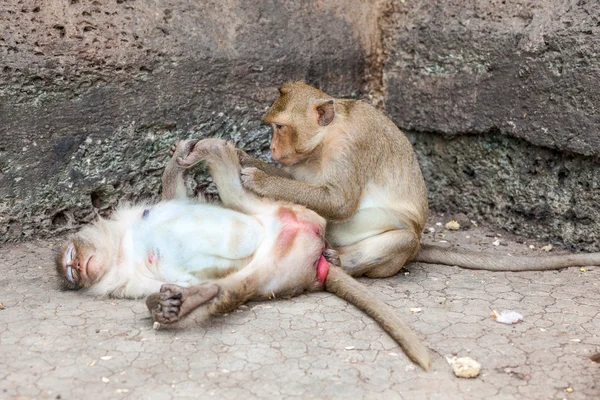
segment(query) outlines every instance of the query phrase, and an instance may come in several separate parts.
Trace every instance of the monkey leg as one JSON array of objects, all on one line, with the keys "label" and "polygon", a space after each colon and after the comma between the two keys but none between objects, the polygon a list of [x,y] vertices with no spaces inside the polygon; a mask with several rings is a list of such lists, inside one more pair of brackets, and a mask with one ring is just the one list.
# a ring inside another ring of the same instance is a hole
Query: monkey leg
[{"label": "monkey leg", "polygon": [[[184,173],[186,168],[179,163],[179,159],[188,155],[193,149],[198,140],[186,140],[178,142],[169,149],[169,154],[170,158],[163,172],[161,180],[162,182],[162,200],[181,199],[185,199],[187,196],[187,192],[184,177]],[[201,202],[205,202],[204,198],[201,194],[198,199]]]},{"label": "monkey leg", "polygon": [[221,200],[226,207],[248,214],[256,214],[263,213],[268,209],[272,209],[272,203],[261,199],[249,191],[244,189],[241,182],[240,173],[241,168],[237,149],[230,143],[221,139],[204,139],[196,143],[193,149],[187,157],[178,160],[178,163],[183,166],[190,166],[202,161],[206,161],[208,165],[213,179],[218,189]]},{"label": "monkey leg", "polygon": [[198,285],[187,288],[169,284],[165,284],[161,288],[159,293],[155,293],[147,297],[146,304],[155,321],[165,324],[169,324],[174,323],[180,320],[192,311],[215,297],[219,292],[219,287],[214,284],[206,284]]},{"label": "monkey leg", "polygon": [[353,276],[366,276],[372,278],[383,278],[392,276],[401,270],[404,265],[411,261],[419,249],[419,238],[412,230],[408,229],[395,230],[387,231],[377,235],[369,237],[353,244],[337,248],[338,249],[342,266],[346,272]]}]

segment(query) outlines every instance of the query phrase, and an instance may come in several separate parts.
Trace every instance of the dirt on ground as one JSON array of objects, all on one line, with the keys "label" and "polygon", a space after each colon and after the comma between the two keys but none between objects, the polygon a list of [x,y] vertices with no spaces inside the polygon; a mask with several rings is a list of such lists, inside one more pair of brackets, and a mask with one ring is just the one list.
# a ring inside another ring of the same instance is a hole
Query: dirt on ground
[{"label": "dirt on ground", "polygon": [[[176,330],[154,330],[143,301],[85,297],[77,292],[59,291],[52,260],[59,239],[5,245],[0,248],[0,325],[0,399],[78,399],[197,398],[242,399],[256,398],[433,399],[600,399],[600,366],[587,358],[600,350],[599,287],[600,267],[572,268],[550,272],[498,273],[415,263],[391,279],[360,280],[410,322],[431,353],[433,363],[428,373],[413,365],[394,341],[363,313],[329,293],[312,293],[291,299],[248,304],[230,314],[215,318],[199,326]],[[442,227],[452,218],[438,214],[430,218],[423,241],[498,254],[543,256],[559,252],[556,247],[549,253],[542,249],[545,244],[482,226],[451,232]],[[472,357],[483,366],[480,375],[472,380],[455,377],[446,357]],[[515,310],[523,315],[523,321],[513,326],[495,322],[491,311]]]}]

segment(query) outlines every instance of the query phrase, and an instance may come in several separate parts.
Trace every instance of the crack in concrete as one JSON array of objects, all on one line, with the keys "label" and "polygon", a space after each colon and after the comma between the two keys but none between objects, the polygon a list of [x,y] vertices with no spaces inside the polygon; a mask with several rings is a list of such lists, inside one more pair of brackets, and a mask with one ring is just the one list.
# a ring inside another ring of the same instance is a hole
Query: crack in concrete
[{"label": "crack in concrete", "polygon": [[[430,374],[414,367],[394,341],[366,316],[329,293],[316,293],[285,300],[249,304],[226,316],[215,318],[202,326],[153,331],[143,301],[88,298],[73,292],[58,291],[47,240],[0,247],[0,274],[3,284],[0,299],[7,309],[0,311],[0,398],[84,398],[93,394],[94,398],[193,398],[216,397],[226,399],[278,397],[300,398],[497,399],[538,398],[590,399],[599,397],[598,366],[586,358],[600,349],[598,267],[587,268],[585,274],[577,268],[539,273],[491,273],[436,265],[414,264],[390,280],[361,280],[411,324],[432,354],[433,364]],[[513,236],[502,234],[509,246],[500,248],[491,245],[484,227],[447,233],[444,239],[452,245],[499,254],[538,254]],[[456,355],[473,357],[484,365],[481,376],[474,380],[455,379],[444,357]],[[496,323],[491,316],[492,308],[500,311],[509,307],[524,314],[524,322],[510,326]],[[425,234],[425,242],[440,240],[438,235]],[[433,216],[427,226],[434,226],[440,216]],[[422,309],[411,314],[410,308]]]}]

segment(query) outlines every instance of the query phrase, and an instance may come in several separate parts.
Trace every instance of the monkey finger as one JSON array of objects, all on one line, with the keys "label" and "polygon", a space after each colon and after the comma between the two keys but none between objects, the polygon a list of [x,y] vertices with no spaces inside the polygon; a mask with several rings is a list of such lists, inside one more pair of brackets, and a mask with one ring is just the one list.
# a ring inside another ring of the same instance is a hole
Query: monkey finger
[{"label": "monkey finger", "polygon": [[251,180],[258,169],[254,167],[242,167],[240,173],[242,180],[242,181],[247,180]]},{"label": "monkey finger", "polygon": [[168,307],[167,312],[166,310],[165,314],[172,318],[178,317],[178,316],[180,312],[180,308],[178,307]]},{"label": "monkey finger", "polygon": [[177,298],[168,298],[170,299],[165,299],[162,303],[163,306],[167,305],[168,306],[179,306],[182,304],[182,300],[181,300]]},{"label": "monkey finger", "polygon": [[167,293],[169,297],[174,298],[181,298],[182,294],[182,287],[176,285],[170,284],[163,284],[160,289],[160,293]]},{"label": "monkey finger", "polygon": [[243,186],[247,189],[254,190],[258,189],[257,183],[258,179],[257,179],[260,174],[264,172],[255,167],[247,167],[241,169],[240,176],[241,181]]}]

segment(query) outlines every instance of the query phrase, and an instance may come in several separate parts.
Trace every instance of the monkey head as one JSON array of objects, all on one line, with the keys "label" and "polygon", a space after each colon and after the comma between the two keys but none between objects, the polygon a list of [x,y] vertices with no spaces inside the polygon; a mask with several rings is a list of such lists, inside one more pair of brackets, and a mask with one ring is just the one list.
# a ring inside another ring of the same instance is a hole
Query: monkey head
[{"label": "monkey head", "polygon": [[271,125],[273,132],[271,150],[273,158],[282,164],[287,166],[295,164],[309,157],[322,141],[324,135],[335,116],[334,99],[319,90],[301,82],[286,82],[279,90],[279,96],[262,118],[264,122]]},{"label": "monkey head", "polygon": [[70,236],[66,242],[60,249],[55,258],[57,272],[65,288],[76,290],[89,287],[101,280],[112,264],[112,259],[110,255],[115,253],[110,249],[114,249],[114,235],[111,234],[110,226],[110,222],[105,220],[100,220],[77,233]]}]

